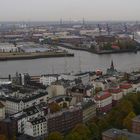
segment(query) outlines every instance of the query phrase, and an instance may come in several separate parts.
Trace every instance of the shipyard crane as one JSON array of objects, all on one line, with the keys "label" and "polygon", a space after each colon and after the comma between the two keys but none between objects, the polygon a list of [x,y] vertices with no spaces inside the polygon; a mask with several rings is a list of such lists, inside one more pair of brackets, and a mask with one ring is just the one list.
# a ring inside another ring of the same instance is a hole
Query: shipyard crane
[{"label": "shipyard crane", "polygon": [[124,31],[126,35],[128,33],[128,29],[127,24],[124,24]]},{"label": "shipyard crane", "polygon": [[107,28],[108,35],[110,35],[111,29],[108,24],[106,24],[106,28]]},{"label": "shipyard crane", "polygon": [[99,35],[101,35],[102,29],[99,23],[97,26],[99,30]]}]

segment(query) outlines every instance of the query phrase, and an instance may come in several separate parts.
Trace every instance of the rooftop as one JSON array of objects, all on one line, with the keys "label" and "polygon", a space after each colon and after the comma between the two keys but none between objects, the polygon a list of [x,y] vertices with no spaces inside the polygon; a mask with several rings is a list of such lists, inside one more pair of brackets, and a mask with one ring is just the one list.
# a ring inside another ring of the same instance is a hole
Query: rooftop
[{"label": "rooftop", "polygon": [[140,140],[140,135],[132,133],[129,132],[125,130],[121,130],[113,128],[108,130],[104,132],[103,131],[103,135],[113,138],[116,138],[120,136],[124,136],[129,140]]},{"label": "rooftop", "polygon": [[29,122],[33,123],[31,124],[34,125],[39,124],[45,122],[46,122],[46,118],[42,116],[35,118],[30,120]]},{"label": "rooftop", "polygon": [[131,119],[136,122],[140,122],[140,115],[136,116],[135,118]]}]

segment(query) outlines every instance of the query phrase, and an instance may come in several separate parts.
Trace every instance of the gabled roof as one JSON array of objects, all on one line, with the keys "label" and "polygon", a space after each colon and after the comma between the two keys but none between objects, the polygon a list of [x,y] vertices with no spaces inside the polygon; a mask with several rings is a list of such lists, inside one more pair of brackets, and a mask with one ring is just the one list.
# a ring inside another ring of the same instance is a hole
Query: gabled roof
[{"label": "gabled roof", "polygon": [[97,100],[103,100],[112,96],[110,92],[106,91],[102,91],[100,92],[95,96],[95,100],[99,101]]}]

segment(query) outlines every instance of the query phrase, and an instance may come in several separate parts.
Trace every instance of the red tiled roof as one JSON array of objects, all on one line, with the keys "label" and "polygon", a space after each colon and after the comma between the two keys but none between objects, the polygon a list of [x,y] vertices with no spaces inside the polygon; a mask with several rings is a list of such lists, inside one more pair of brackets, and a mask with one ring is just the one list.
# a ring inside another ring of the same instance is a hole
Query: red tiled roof
[{"label": "red tiled roof", "polygon": [[121,85],[120,83],[120,88],[123,89],[127,89],[132,88],[132,85],[128,83],[122,83]]},{"label": "red tiled roof", "polygon": [[120,49],[120,47],[115,45],[112,45],[111,48],[118,50]]},{"label": "red tiled roof", "polygon": [[108,90],[110,91],[108,92],[115,93],[119,93],[123,91],[119,88],[113,88]]},{"label": "red tiled roof", "polygon": [[112,96],[110,92],[106,91],[102,91],[104,92],[101,92],[95,96],[95,100],[103,100],[110,97],[111,96]]}]

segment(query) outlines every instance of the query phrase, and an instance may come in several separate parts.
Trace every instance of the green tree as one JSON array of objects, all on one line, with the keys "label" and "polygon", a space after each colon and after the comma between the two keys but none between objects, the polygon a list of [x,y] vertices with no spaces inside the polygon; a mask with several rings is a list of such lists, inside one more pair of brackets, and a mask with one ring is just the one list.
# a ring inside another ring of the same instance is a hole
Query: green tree
[{"label": "green tree", "polygon": [[100,132],[101,133],[110,127],[109,126],[109,125],[106,118],[103,118],[99,120],[97,124],[99,128]]},{"label": "green tree", "polygon": [[124,135],[119,135],[117,138],[117,140],[128,140],[128,137]]},{"label": "green tree", "polygon": [[94,139],[98,140],[100,136],[100,133],[99,128],[96,124],[92,122],[93,123],[89,123],[88,125],[89,131],[90,129],[92,139]]},{"label": "green tree", "polygon": [[129,114],[132,110],[133,112],[133,104],[128,100],[122,100],[120,104],[118,106],[118,111],[119,109],[123,116],[124,115],[128,115],[128,112]]},{"label": "green tree", "polygon": [[131,131],[132,121],[133,118],[137,116],[136,115],[134,112],[130,112],[125,118],[123,121],[123,126],[129,130],[130,131]]},{"label": "green tree", "polygon": [[4,135],[0,135],[0,140],[7,140],[6,136]]},{"label": "green tree", "polygon": [[61,110],[61,107],[56,103],[54,102],[50,104],[50,110],[53,114],[54,113]]},{"label": "green tree", "polygon": [[82,136],[78,133],[76,132],[73,132],[69,133],[67,136],[66,134],[65,140],[82,140]]},{"label": "green tree", "polygon": [[57,132],[52,132],[52,134],[51,132],[46,140],[63,140],[63,137],[61,133]]},{"label": "green tree", "polygon": [[63,103],[63,108],[67,108],[68,107],[66,102]]},{"label": "green tree", "polygon": [[81,140],[88,140],[86,139],[90,138],[90,133],[91,135],[90,131],[86,125],[82,124],[77,124],[73,130],[71,131],[74,132],[75,132],[79,134],[82,138]]},{"label": "green tree", "polygon": [[102,91],[102,87],[96,87],[95,90],[95,94],[96,94],[101,91]]}]

